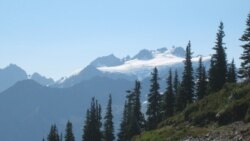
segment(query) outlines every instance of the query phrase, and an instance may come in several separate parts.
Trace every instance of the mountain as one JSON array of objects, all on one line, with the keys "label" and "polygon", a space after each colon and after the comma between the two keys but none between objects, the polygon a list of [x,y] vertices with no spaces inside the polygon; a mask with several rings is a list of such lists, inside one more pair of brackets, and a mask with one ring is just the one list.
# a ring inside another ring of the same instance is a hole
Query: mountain
[{"label": "mountain", "polygon": [[44,86],[49,86],[54,84],[55,83],[53,79],[51,78],[46,78],[46,77],[41,75],[37,73],[33,73],[30,77],[30,79],[34,80],[35,81]]},{"label": "mountain", "polygon": [[7,89],[12,86],[19,81],[30,79],[34,80],[42,85],[47,86],[49,86],[55,83],[53,79],[49,78],[47,78],[37,73],[35,73],[32,75],[31,76],[27,74],[25,70],[24,70],[20,67],[14,64],[11,64],[6,67],[2,69],[0,69],[0,92],[1,92]]},{"label": "mountain", "polygon": [[15,84],[17,82],[21,80],[23,80],[27,79],[27,75],[25,71],[21,68],[14,64],[11,64],[6,67],[2,69],[0,69],[0,92],[1,92]]},{"label": "mountain", "polygon": [[103,114],[105,111],[106,103],[108,99],[108,96],[111,92],[113,99],[113,110],[115,119],[114,120],[117,130],[120,120],[125,97],[125,91],[132,88],[133,83],[123,79],[115,80],[103,77],[97,77],[90,80],[83,81],[80,83],[70,88],[52,88],[40,85],[40,84],[33,80],[26,80],[17,82],[15,85],[0,94],[0,113],[5,113],[0,115],[0,132],[5,134],[1,134],[1,140],[8,141],[15,141],[17,138],[22,141],[28,141],[41,140],[43,136],[46,138],[50,128],[50,125],[56,123],[60,131],[64,133],[66,122],[69,120],[73,122],[75,135],[77,140],[81,139],[84,117],[86,111],[90,104],[91,97],[95,96],[99,101],[103,108]]},{"label": "mountain", "polygon": [[[161,75],[165,77],[170,67],[173,70],[177,69],[180,76],[183,70],[183,62],[185,59],[185,50],[181,47],[173,47],[169,49],[164,47],[154,50],[150,50],[144,49],[140,51],[135,56],[131,57],[128,56],[121,59],[116,57],[112,54],[107,56],[97,58],[97,59],[92,62],[85,68],[78,73],[71,76],[62,80],[57,82],[53,87],[58,87],[62,88],[69,87],[73,86],[83,80],[88,80],[94,77],[99,76],[103,76],[114,79],[122,79],[133,80],[138,79],[142,81],[148,78],[153,68],[156,67],[158,68]],[[204,65],[209,69],[210,60],[211,56],[203,56]],[[197,67],[200,56],[194,56],[193,59],[194,67]]]},{"label": "mountain", "polygon": [[[156,50],[143,50],[141,51],[133,57],[126,57],[121,59],[111,54],[111,55],[100,57],[90,63],[87,67],[67,78],[63,78],[58,81],[53,83],[53,80],[44,77],[37,73],[30,76],[27,76],[26,72],[15,65],[11,66],[8,72],[20,72],[15,75],[6,74],[7,78],[4,80],[8,80],[10,76],[19,76],[23,73],[23,77],[16,79],[8,89],[0,93],[0,113],[5,113],[0,116],[0,132],[5,133],[4,135],[1,135],[1,140],[8,141],[12,141],[17,139],[28,141],[39,140],[43,137],[46,137],[49,131],[50,125],[55,123],[59,128],[60,132],[64,132],[65,125],[68,120],[72,121],[74,126],[74,130],[77,140],[80,140],[82,132],[82,128],[86,111],[90,103],[91,97],[96,97],[103,106],[103,114],[105,111],[106,103],[108,99],[108,96],[111,92],[113,99],[113,107],[115,127],[116,131],[118,128],[126,94],[126,90],[131,89],[136,79],[141,80],[142,88],[141,100],[145,101],[148,93],[150,74],[153,68],[156,67],[159,69],[161,92],[165,91],[167,73],[170,68],[177,69],[180,77],[183,70],[183,62],[185,55],[184,49],[180,47],[174,47],[169,49],[165,48],[161,48]],[[210,56],[203,57],[205,66],[209,65]],[[193,58],[194,67],[197,67],[199,56]],[[145,104],[141,107],[146,108]]]}]

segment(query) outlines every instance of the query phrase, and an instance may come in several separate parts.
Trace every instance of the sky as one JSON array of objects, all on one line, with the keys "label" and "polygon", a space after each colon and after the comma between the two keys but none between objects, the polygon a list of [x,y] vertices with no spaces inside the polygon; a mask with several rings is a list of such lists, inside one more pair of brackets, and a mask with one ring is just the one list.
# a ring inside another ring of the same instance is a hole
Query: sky
[{"label": "sky", "polygon": [[118,57],[132,56],[142,49],[155,49],[163,47],[181,46],[185,48],[189,40],[192,42],[192,51],[196,54],[208,55],[214,53],[212,49],[216,38],[216,34],[220,21],[224,22],[225,37],[224,41],[227,48],[228,58],[229,62],[233,57],[239,67],[240,62],[239,57],[242,52],[240,45],[242,44],[239,40],[245,29],[247,15],[250,11],[250,0],[138,0],[0,0],[0,68],[4,68],[11,63],[16,64],[24,69],[30,74],[37,72],[48,77],[52,77],[56,80],[64,76],[68,76],[74,71],[86,66],[97,57],[108,55],[112,53]]}]

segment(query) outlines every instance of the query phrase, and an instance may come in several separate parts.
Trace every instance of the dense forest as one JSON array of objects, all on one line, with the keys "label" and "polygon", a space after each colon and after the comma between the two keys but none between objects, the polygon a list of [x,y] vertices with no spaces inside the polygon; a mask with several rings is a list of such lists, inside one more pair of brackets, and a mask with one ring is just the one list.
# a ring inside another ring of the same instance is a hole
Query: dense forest
[{"label": "dense forest", "polygon": [[[119,130],[117,136],[115,135],[114,131],[112,107],[112,97],[110,93],[104,117],[102,117],[102,108],[97,99],[93,97],[89,108],[86,112],[86,117],[83,128],[82,141],[115,141],[113,140],[123,141],[140,140],[140,137],[136,137],[136,136],[154,132],[154,130],[168,125],[180,125],[180,123],[188,122],[200,127],[202,127],[210,123],[216,123],[219,125],[224,125],[232,123],[243,119],[246,123],[250,121],[250,105],[245,96],[248,92],[250,77],[250,14],[249,12],[246,22],[246,28],[240,39],[242,43],[243,52],[240,57],[241,61],[241,66],[237,69],[234,63],[234,58],[228,60],[224,40],[225,35],[223,22],[219,23],[218,31],[216,34],[216,40],[213,48],[214,52],[211,57],[210,68],[206,68],[203,64],[202,57],[200,57],[198,69],[194,71],[192,64],[192,46],[191,41],[188,41],[186,48],[186,54],[184,64],[184,70],[180,81],[177,70],[169,70],[168,76],[165,78],[159,78],[158,69],[154,68],[151,73],[150,86],[147,97],[147,108],[146,113],[143,113],[141,109],[141,102],[140,98],[141,94],[141,85],[140,81],[136,80],[132,89],[126,91],[127,95],[126,99],[124,102],[124,108]],[[47,137],[42,139],[44,141],[75,141],[72,122],[68,121],[64,135],[58,132],[56,125],[52,125],[49,133]],[[238,95],[234,94],[233,96],[244,99],[243,101],[237,103],[228,111],[219,112],[215,111],[219,108],[221,103],[227,98],[230,91],[237,93],[242,93],[242,95]],[[166,89],[164,93],[160,93],[159,79],[166,79]],[[185,129],[185,126],[180,127]],[[208,107],[210,106],[215,108]]]}]

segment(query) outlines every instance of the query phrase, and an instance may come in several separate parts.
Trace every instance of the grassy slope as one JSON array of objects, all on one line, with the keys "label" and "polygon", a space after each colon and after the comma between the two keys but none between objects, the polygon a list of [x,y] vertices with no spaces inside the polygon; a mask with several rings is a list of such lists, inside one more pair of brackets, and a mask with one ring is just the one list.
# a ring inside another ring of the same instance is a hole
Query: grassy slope
[{"label": "grassy slope", "polygon": [[222,90],[216,93],[211,94],[202,100],[198,101],[193,104],[189,105],[183,112],[178,114],[166,120],[159,124],[159,128],[156,130],[142,133],[142,135],[135,137],[133,141],[158,141],[175,140],[179,140],[190,136],[194,137],[206,134],[212,131],[218,130],[222,128],[225,129],[227,128],[227,125],[237,121],[241,121],[248,122],[250,121],[250,84],[246,85],[234,84],[227,84]]}]

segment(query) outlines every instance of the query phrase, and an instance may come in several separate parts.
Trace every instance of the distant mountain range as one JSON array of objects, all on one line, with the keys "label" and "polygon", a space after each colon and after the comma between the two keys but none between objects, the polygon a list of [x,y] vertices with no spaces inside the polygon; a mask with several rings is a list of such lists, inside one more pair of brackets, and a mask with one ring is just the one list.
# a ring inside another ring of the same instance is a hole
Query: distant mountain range
[{"label": "distant mountain range", "polygon": [[[56,123],[58,126],[60,131],[64,132],[64,128],[67,120],[71,120],[73,123],[77,140],[80,140],[82,132],[82,128],[84,120],[84,115],[89,105],[91,97],[95,96],[103,106],[103,112],[105,112],[106,103],[109,95],[111,93],[113,97],[113,104],[116,130],[118,127],[126,93],[125,91],[132,88],[135,80],[137,79],[141,80],[142,86],[142,101],[146,101],[146,96],[148,92],[149,86],[150,73],[155,66],[159,69],[161,92],[165,90],[167,74],[170,68],[173,70],[177,69],[180,77],[183,70],[183,63],[185,56],[185,50],[180,47],[174,47],[169,49],[165,48],[161,48],[156,50],[141,50],[139,53],[132,57],[118,58],[112,54],[107,56],[97,58],[86,67],[85,68],[69,77],[65,77],[61,80],[55,81],[51,78],[47,78],[37,73],[28,76],[24,70],[17,66],[12,64],[3,69],[0,70],[0,94],[0,113],[4,113],[0,115],[0,132],[5,133],[1,136],[1,140],[8,141],[12,141],[17,139],[24,141],[42,140],[42,137],[46,137],[52,123]],[[211,56],[203,57],[204,63],[208,69]],[[193,66],[197,68],[199,56],[193,57]]]},{"label": "distant mountain range", "polygon": [[23,69],[18,66],[14,64],[11,64],[6,67],[2,69],[0,69],[0,92],[4,91],[5,90],[13,85],[17,82],[23,80],[30,79],[34,80],[42,85],[47,86],[51,85],[55,83],[53,79],[49,78],[47,78],[37,73],[35,73],[31,75],[27,75],[27,74]]}]

